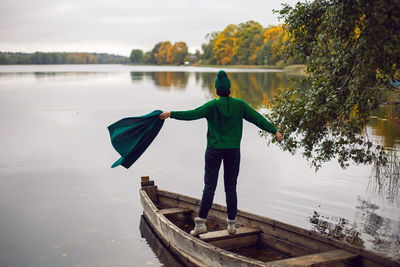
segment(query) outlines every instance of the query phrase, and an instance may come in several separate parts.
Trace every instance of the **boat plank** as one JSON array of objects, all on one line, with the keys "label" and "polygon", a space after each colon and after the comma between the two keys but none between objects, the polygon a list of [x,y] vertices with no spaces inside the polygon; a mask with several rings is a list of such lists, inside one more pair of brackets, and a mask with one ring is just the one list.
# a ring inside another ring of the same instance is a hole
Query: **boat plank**
[{"label": "boat plank", "polygon": [[193,212],[193,210],[188,208],[180,208],[176,207],[174,208],[170,208],[162,209],[160,210],[161,214],[166,215],[172,215],[181,214],[185,214]]},{"label": "boat plank", "polygon": [[289,266],[339,266],[340,263],[345,263],[355,259],[359,256],[357,255],[341,249],[336,249],[338,250],[333,250],[321,253],[314,254],[293,258],[287,259],[271,262],[274,267]]},{"label": "boat plank", "polygon": [[258,240],[258,235],[248,235],[246,236],[242,236],[225,239],[216,240],[208,242],[208,243],[220,248],[225,249],[227,250],[232,249],[240,248],[253,246],[257,244]]},{"label": "boat plank", "polygon": [[163,195],[158,194],[159,203],[159,207],[163,209],[164,208],[178,207],[183,208],[187,208],[191,209],[196,213],[198,213],[199,212],[200,200],[198,204],[182,201],[175,199],[163,196]]},{"label": "boat plank", "polygon": [[256,228],[251,228],[244,227],[238,228],[235,234],[230,234],[225,230],[214,231],[199,235],[200,239],[213,245],[217,247],[225,249],[229,249],[245,247],[255,245],[258,241],[260,230]]},{"label": "boat plank", "polygon": [[217,240],[226,239],[231,239],[244,236],[253,235],[258,235],[260,232],[260,230],[256,228],[242,227],[241,228],[237,228],[235,234],[230,234],[225,230],[214,231],[208,232],[204,234],[199,235],[200,239],[206,242],[209,242]]},{"label": "boat plank", "polygon": [[267,234],[261,232],[260,237],[260,242],[263,246],[267,248],[272,249],[290,257],[297,257],[311,254],[316,253],[311,250],[298,244],[295,244],[286,240],[283,240],[279,238],[271,236]]}]

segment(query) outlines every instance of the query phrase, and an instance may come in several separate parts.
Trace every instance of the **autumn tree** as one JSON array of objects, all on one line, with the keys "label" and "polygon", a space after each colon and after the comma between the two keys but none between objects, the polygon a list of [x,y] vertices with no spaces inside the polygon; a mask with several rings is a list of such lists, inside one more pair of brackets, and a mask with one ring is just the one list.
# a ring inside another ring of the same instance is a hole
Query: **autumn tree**
[{"label": "autumn tree", "polygon": [[167,41],[157,43],[153,49],[153,58],[156,64],[171,64],[172,62],[171,56],[172,50],[171,52],[172,46],[171,42]]},{"label": "autumn tree", "polygon": [[281,52],[281,45],[285,38],[287,34],[284,30],[281,25],[276,26],[271,26],[266,29],[263,34],[264,40],[263,44],[259,51],[260,51],[261,55],[260,57],[263,57],[263,64],[270,65],[275,65],[278,61],[283,60],[283,56]]},{"label": "autumn tree", "polygon": [[302,153],[317,169],[324,162],[336,158],[342,167],[348,166],[350,162],[385,164],[387,159],[381,146],[371,141],[365,133],[365,127],[369,120],[370,114],[380,106],[388,103],[388,95],[399,101],[399,91],[391,84],[399,79],[400,45],[400,1],[385,0],[375,1],[360,0],[354,1],[315,0],[311,2],[297,3],[295,8],[285,4],[279,12],[280,17],[284,19],[285,27],[290,36],[284,45],[286,55],[296,58],[306,64],[307,80],[308,87],[294,86],[283,92],[276,100],[271,119],[284,135],[282,148],[291,152],[301,149]]},{"label": "autumn tree", "polygon": [[258,63],[257,60],[258,52],[261,48],[264,42],[264,35],[263,37],[264,28],[258,23],[253,21],[249,21],[245,23],[240,23],[237,29],[237,33],[235,37],[237,38],[236,44],[233,50],[234,55],[237,59],[235,63],[238,64],[251,65],[255,65]]},{"label": "autumn tree", "polygon": [[234,52],[234,48],[237,44],[237,39],[236,35],[238,27],[234,24],[230,24],[221,32],[220,32],[216,38],[213,49],[214,51],[214,57],[216,60],[216,64],[218,64],[227,65],[232,64],[233,60]]},{"label": "autumn tree", "polygon": [[161,42],[155,45],[152,51],[152,57],[154,61],[154,63],[159,64],[172,64],[179,65],[184,64],[184,62],[187,58],[189,54],[188,52],[188,48],[185,42],[177,42],[173,45],[168,41],[164,41],[166,42]]},{"label": "autumn tree", "polygon": [[203,64],[214,64],[231,65],[235,64],[248,65],[273,65],[277,63],[283,64],[283,56],[280,51],[279,45],[284,39],[286,35],[284,29],[280,26],[272,26],[265,28],[257,22],[253,21],[248,21],[238,25],[230,24],[222,32],[214,32],[206,36],[208,43],[202,45],[203,52],[201,59]]}]

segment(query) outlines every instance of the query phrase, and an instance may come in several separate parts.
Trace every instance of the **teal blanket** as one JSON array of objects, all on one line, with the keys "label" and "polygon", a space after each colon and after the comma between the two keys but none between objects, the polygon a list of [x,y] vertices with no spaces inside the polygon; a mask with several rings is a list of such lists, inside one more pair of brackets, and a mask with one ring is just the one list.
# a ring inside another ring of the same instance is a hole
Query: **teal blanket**
[{"label": "teal blanket", "polygon": [[129,168],[144,152],[156,137],[163,125],[164,121],[159,118],[159,114],[163,112],[159,110],[156,110],[148,114],[142,116],[125,118],[118,121],[109,126],[108,127],[112,144],[115,149],[121,156],[112,166],[111,168],[121,165],[126,168]]}]

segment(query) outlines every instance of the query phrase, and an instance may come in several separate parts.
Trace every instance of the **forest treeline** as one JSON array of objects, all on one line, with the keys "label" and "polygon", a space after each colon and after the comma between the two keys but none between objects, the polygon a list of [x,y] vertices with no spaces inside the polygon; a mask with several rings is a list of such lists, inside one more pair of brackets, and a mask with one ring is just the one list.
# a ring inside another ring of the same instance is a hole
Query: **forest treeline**
[{"label": "forest treeline", "polygon": [[22,53],[0,53],[0,64],[101,64],[106,63],[111,64],[115,63],[119,64],[123,63],[144,64],[167,65],[202,64],[203,65],[271,65],[281,67],[287,64],[293,64],[298,63],[291,59],[285,59],[282,50],[282,44],[287,40],[288,36],[282,25],[265,27],[257,22],[251,20],[244,23],[227,25],[222,31],[216,31],[206,35],[206,42],[201,45],[201,51],[197,49],[195,53],[190,53],[187,44],[181,40],[173,44],[169,41],[158,42],[150,51],[145,52],[140,49],[133,49],[129,57],[119,56],[106,54],[88,53],[47,53],[37,52],[32,54]]},{"label": "forest treeline", "polygon": [[0,64],[118,64],[129,63],[129,58],[127,57],[117,55],[113,55],[102,53],[78,53],[58,52],[44,53],[46,52],[24,53],[0,52]]},{"label": "forest treeline", "polygon": [[200,58],[202,64],[220,65],[273,65],[282,66],[286,64],[298,63],[290,59],[285,64],[285,59],[282,50],[282,43],[288,38],[288,34],[281,25],[275,26],[264,27],[256,21],[249,21],[238,25],[232,24],[228,25],[223,31],[210,33],[206,37],[209,41],[201,46],[203,51]]},{"label": "forest treeline", "polygon": [[139,49],[132,50],[130,57],[130,61],[135,64],[170,64],[179,65],[187,62],[191,64],[214,65],[267,65],[282,66],[297,63],[292,59],[285,59],[282,51],[282,44],[289,36],[282,26],[283,25],[264,27],[256,21],[249,21],[237,25],[231,24],[221,31],[217,31],[206,35],[207,42],[202,45],[202,51],[197,50],[194,54],[189,54],[187,46],[184,42],[178,42],[173,45],[168,41],[157,43],[151,51],[144,52]]}]

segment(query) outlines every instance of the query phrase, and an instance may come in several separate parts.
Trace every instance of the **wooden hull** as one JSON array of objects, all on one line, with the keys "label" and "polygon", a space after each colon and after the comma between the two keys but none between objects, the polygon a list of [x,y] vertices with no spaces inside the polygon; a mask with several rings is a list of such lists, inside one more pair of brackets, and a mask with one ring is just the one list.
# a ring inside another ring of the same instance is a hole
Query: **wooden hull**
[{"label": "wooden hull", "polygon": [[140,219],[140,223],[139,227],[141,235],[141,237],[145,239],[148,245],[149,245],[153,252],[157,257],[160,262],[163,266],[168,266],[181,267],[186,265],[178,259],[180,258],[172,254],[170,250],[166,249],[166,245],[159,240],[159,234],[155,233],[153,229],[145,217],[142,215]]},{"label": "wooden hull", "polygon": [[[208,215],[207,224],[208,228],[218,230],[196,237],[191,236],[185,228],[186,224],[180,227],[176,225],[177,220],[183,221],[188,224],[198,215],[200,200],[174,193],[160,190],[155,186],[143,186],[139,193],[144,212],[144,215],[154,231],[167,247],[186,264],[192,266],[283,266],[400,266],[399,262],[395,262],[376,254],[323,236],[317,233],[246,212],[238,211],[237,218],[238,232],[234,235],[223,234],[227,231],[217,231],[226,228],[226,207],[214,203]],[[234,252],[250,247],[249,251],[253,251],[256,246],[261,247],[265,250],[265,254],[272,255],[271,259],[266,259],[263,254],[252,258]]]}]

